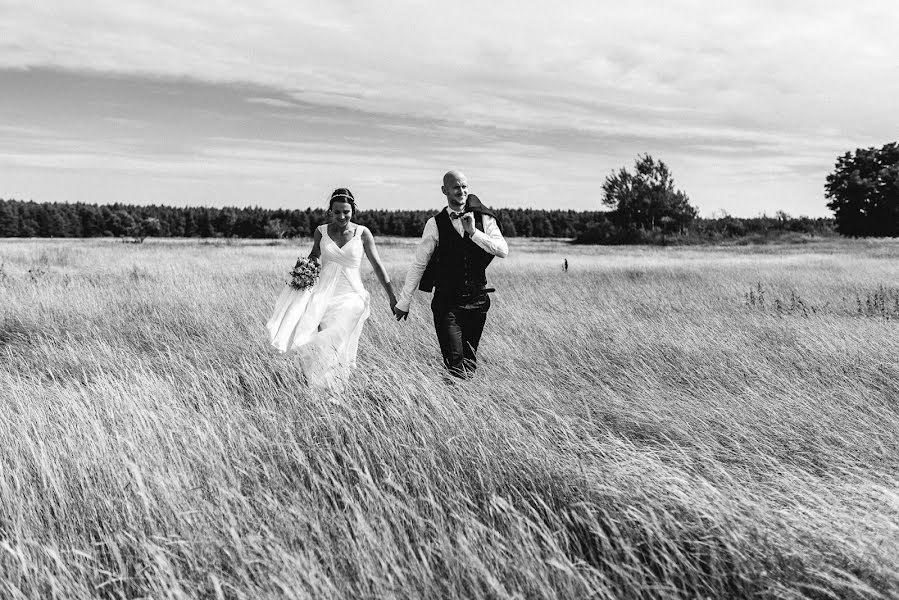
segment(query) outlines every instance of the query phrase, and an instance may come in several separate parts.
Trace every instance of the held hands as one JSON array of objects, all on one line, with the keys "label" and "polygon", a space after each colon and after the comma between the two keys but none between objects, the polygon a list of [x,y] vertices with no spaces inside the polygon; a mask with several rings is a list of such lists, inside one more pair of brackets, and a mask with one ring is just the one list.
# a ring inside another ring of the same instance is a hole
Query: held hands
[{"label": "held hands", "polygon": [[391,311],[395,317],[397,321],[404,320],[408,317],[408,311],[403,311],[397,308],[398,300],[393,290],[392,285],[388,285],[388,293]]},{"label": "held hands", "polygon": [[467,212],[460,217],[462,225],[464,231],[469,237],[473,235],[475,231],[475,218],[473,212]]}]

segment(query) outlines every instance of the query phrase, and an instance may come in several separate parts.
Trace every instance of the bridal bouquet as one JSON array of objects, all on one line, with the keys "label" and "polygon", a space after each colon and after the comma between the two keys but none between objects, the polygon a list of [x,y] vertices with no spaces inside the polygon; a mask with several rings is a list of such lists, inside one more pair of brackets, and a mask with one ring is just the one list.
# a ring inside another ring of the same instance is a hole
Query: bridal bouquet
[{"label": "bridal bouquet", "polygon": [[287,284],[295,290],[302,291],[314,286],[318,281],[321,269],[319,263],[308,258],[300,258],[297,262],[290,274],[290,279]]}]

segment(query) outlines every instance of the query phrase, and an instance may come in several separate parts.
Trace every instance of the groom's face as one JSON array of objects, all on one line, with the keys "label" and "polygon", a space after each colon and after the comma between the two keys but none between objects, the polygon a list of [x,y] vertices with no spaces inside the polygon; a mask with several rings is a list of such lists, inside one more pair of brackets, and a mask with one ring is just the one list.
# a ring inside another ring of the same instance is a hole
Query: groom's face
[{"label": "groom's face", "polygon": [[449,207],[454,210],[459,211],[464,208],[468,194],[468,185],[465,176],[461,174],[448,174],[444,179],[443,185],[441,189],[442,193],[447,197]]}]

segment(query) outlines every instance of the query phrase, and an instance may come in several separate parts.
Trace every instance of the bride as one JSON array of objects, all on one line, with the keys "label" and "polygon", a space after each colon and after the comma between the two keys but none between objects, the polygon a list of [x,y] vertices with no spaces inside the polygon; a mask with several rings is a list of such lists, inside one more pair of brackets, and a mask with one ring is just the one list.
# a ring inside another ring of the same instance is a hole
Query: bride
[{"label": "bride", "polygon": [[364,323],[370,314],[368,293],[363,286],[360,271],[363,252],[368,258],[376,275],[388,296],[392,310],[398,300],[378,254],[373,236],[369,229],[351,221],[356,212],[355,199],[348,188],[338,188],[330,195],[328,214],[331,222],[316,228],[309,258],[316,261],[321,260],[321,271],[318,283],[301,291],[286,285],[277,301],[274,312],[267,324],[271,344],[281,352],[297,350],[306,380],[313,387],[333,389],[355,365],[359,338]]}]

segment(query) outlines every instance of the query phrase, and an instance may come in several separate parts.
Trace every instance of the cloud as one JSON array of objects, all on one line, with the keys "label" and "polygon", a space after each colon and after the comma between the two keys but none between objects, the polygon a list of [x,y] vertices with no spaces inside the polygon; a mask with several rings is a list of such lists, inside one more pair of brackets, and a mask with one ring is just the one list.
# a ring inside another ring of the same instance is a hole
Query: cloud
[{"label": "cloud", "polygon": [[277,108],[291,109],[296,107],[296,103],[285,100],[275,98],[255,97],[251,97],[246,100],[247,102],[252,103],[261,104]]}]

